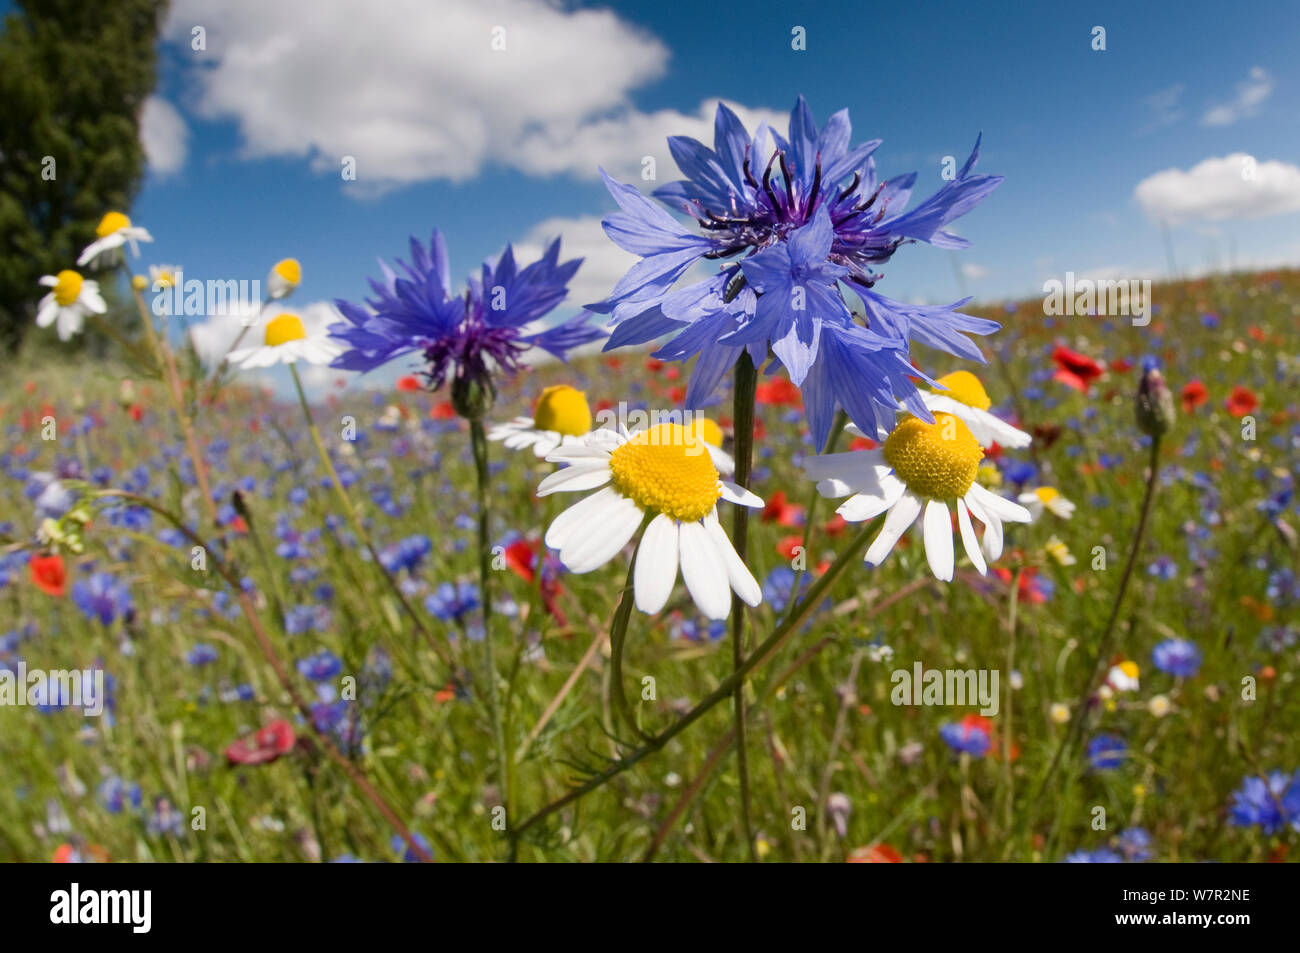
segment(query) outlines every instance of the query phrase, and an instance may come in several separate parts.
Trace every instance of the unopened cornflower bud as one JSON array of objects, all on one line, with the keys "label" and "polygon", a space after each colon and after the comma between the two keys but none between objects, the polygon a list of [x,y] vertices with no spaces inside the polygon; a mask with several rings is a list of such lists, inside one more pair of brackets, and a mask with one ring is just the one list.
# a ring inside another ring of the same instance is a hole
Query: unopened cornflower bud
[{"label": "unopened cornflower bud", "polygon": [[1175,417],[1175,408],[1172,394],[1166,384],[1154,358],[1147,358],[1143,363],[1144,370],[1136,397],[1135,407],[1137,424],[1142,431],[1153,437],[1162,436],[1173,424]]}]

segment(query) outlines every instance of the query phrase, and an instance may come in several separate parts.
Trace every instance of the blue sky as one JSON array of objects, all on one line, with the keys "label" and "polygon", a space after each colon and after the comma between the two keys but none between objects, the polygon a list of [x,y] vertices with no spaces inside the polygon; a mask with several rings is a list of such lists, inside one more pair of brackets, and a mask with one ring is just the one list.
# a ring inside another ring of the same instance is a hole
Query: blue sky
[{"label": "blue sky", "polygon": [[[444,0],[419,4],[176,0],[164,39],[158,94],[145,137],[155,162],[132,213],[157,239],[146,260],[181,263],[189,277],[261,277],[274,259],[293,254],[305,265],[301,302],[362,296],[377,258],[404,255],[407,238],[440,227],[448,236],[454,272],[463,274],[511,240],[535,249],[549,222],[592,256],[585,293],[616,278],[621,259],[603,253],[591,225],[614,205],[593,175],[599,161],[631,178],[643,153],[657,155],[658,183],[676,177],[662,135],[695,132],[708,100],[722,98],[761,115],[787,112],[798,93],[806,96],[819,120],[847,105],[856,139],[883,138],[876,162],[883,176],[916,169],[918,197],[938,186],[943,155],[963,160],[978,132],[985,134],[981,170],[1006,175],[1004,186],[957,227],[975,246],[958,254],[922,246],[905,247],[886,268],[881,290],[895,297],[928,301],[1040,294],[1043,280],[1066,272],[1163,276],[1168,262],[1157,217],[1173,218],[1169,236],[1179,270],[1300,262],[1300,82],[1300,4],[1079,4],[851,3],[678,4],[629,2],[541,6],[528,0]],[[1255,156],[1261,173],[1250,189],[1234,183],[1227,156]],[[343,153],[358,157],[358,182],[345,184],[338,172]],[[505,27],[505,50],[489,48],[492,27]],[[206,50],[191,50],[193,26],[205,27]],[[806,29],[806,51],[791,49],[795,26]],[[1135,196],[1139,184],[1155,177],[1146,207]],[[1105,51],[1092,50],[1093,27],[1105,27]]]}]

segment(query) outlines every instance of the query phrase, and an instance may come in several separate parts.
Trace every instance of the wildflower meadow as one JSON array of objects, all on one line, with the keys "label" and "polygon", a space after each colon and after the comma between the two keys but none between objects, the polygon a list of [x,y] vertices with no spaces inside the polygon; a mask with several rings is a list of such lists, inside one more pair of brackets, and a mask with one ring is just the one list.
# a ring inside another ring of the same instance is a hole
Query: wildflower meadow
[{"label": "wildflower meadow", "polygon": [[[558,235],[522,242],[513,223],[483,218],[472,238],[448,204],[421,203],[416,227],[324,235],[326,243],[364,242],[369,267],[342,274],[287,237],[274,256],[228,248],[214,269],[181,232],[123,201],[80,210],[85,238],[30,282],[22,346],[0,377],[0,860],[101,862],[1256,862],[1293,860],[1300,829],[1298,471],[1300,443],[1300,269],[1281,266],[1106,279],[1060,274],[1029,294],[947,294],[953,269],[980,250],[979,225],[1023,213],[998,135],[976,115],[943,121],[964,146],[937,168],[906,142],[875,134],[872,113],[824,87],[782,94],[778,119],[755,121],[724,101],[661,141],[666,156],[653,180],[591,158],[602,245],[620,262],[596,296],[578,297],[592,251]],[[252,301],[213,307],[212,276],[256,280]],[[931,269],[935,292],[920,299],[892,269]],[[512,186],[520,214],[546,197],[525,180]],[[212,321],[226,328],[215,353],[202,335]]]}]

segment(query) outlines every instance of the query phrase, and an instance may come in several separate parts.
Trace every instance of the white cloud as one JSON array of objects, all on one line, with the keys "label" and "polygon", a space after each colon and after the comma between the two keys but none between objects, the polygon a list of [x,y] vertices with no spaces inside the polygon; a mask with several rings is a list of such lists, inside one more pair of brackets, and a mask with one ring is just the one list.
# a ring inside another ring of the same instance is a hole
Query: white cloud
[{"label": "white cloud", "polygon": [[[630,92],[665,74],[670,53],[662,42],[607,10],[566,8],[532,0],[385,0],[363,10],[341,0],[234,0],[218,5],[202,0],[176,0],[164,36],[188,49],[193,24],[205,26],[207,51],[191,54],[198,66],[191,75],[197,94],[194,111],[205,118],[234,120],[240,132],[245,157],[299,157],[318,171],[339,174],[344,156],[355,157],[358,188],[369,192],[434,179],[465,181],[491,163],[538,175],[564,173],[593,178],[599,163],[623,175],[639,169],[643,155],[661,156],[659,178],[672,171],[663,139],[668,132],[700,132],[711,142],[712,103],[701,104],[698,114],[684,115],[670,109],[645,115],[632,107]],[[503,38],[504,49],[493,49],[494,38]]]},{"label": "white cloud", "polygon": [[140,138],[150,169],[158,175],[164,176],[176,173],[184,166],[188,149],[188,129],[183,118],[168,101],[157,96],[150,96],[145,100],[140,119]]},{"label": "white cloud", "polygon": [[617,281],[640,259],[616,246],[604,233],[599,215],[576,218],[553,218],[537,223],[523,239],[514,244],[516,259],[523,265],[539,258],[548,242],[557,237],[561,238],[561,260],[583,257],[583,263],[571,283],[565,308],[575,308],[607,298]]},{"label": "white cloud", "polygon": [[1135,190],[1135,197],[1151,219],[1172,224],[1192,220],[1220,221],[1234,219],[1255,219],[1300,211],[1300,167],[1276,160],[1258,161],[1243,153],[1234,153],[1227,156],[1207,158],[1188,170],[1172,168],[1158,172],[1139,183]]},{"label": "white cloud", "polygon": [[1251,69],[1248,78],[1238,83],[1234,97],[1228,101],[1211,106],[1200,119],[1203,126],[1227,126],[1254,115],[1271,94],[1274,88],[1274,80],[1263,68],[1257,66]]},{"label": "white cloud", "polygon": [[990,273],[988,268],[975,263],[968,262],[961,265],[961,270],[964,277],[971,280],[978,280],[987,277]]}]

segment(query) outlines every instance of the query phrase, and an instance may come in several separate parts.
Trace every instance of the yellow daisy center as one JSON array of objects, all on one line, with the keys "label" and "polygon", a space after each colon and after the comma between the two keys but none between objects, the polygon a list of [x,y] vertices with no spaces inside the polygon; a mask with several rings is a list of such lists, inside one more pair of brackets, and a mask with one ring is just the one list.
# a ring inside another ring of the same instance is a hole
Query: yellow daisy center
[{"label": "yellow daisy center", "polygon": [[120,230],[131,226],[131,221],[126,215],[120,212],[113,211],[104,215],[96,229],[96,234],[99,238],[103,238]]},{"label": "yellow daisy center", "polygon": [[289,284],[295,286],[299,285],[301,281],[301,267],[298,259],[286,258],[276,263],[273,267],[273,272]]},{"label": "yellow daisy center", "polygon": [[1139,667],[1134,661],[1127,660],[1120,663],[1117,667],[1127,676],[1131,679],[1138,680],[1140,672]]},{"label": "yellow daisy center", "polygon": [[720,425],[711,419],[695,414],[692,425],[692,431],[695,436],[706,443],[716,447],[721,447],[724,439],[724,435]]},{"label": "yellow daisy center", "polygon": [[948,390],[935,390],[935,392],[982,411],[987,411],[991,405],[991,401],[979,379],[968,371],[960,370],[936,379],[942,385]]},{"label": "yellow daisy center", "polygon": [[61,270],[56,277],[57,281],[53,291],[56,302],[61,306],[67,307],[74,303],[78,298],[81,292],[83,284],[83,278],[78,272],[71,270]]},{"label": "yellow daisy center", "polygon": [[680,424],[662,424],[637,433],[612,453],[610,461],[614,488],[646,510],[661,513],[684,522],[698,521],[711,511],[722,491],[718,473],[702,441]]},{"label": "yellow daisy center", "polygon": [[305,329],[301,320],[296,314],[282,313],[268,322],[265,331],[265,344],[270,347],[282,345],[292,341],[304,339],[306,335]]},{"label": "yellow daisy center", "polygon": [[169,288],[174,286],[175,282],[175,276],[170,270],[164,269],[157,272],[154,280],[157,285],[162,288]]},{"label": "yellow daisy center", "polygon": [[1034,491],[1040,502],[1045,505],[1049,505],[1060,496],[1059,492],[1054,487],[1040,487]]},{"label": "yellow daisy center", "polygon": [[907,417],[900,422],[886,440],[882,449],[884,458],[912,492],[923,497],[944,500],[962,498],[975,481],[983,451],[964,423],[952,414],[934,413],[935,423],[929,424],[915,417]]},{"label": "yellow daisy center", "polygon": [[584,393],[568,385],[555,385],[544,389],[538,399],[534,413],[534,424],[537,429],[572,436],[580,436],[592,430],[592,414]]}]

